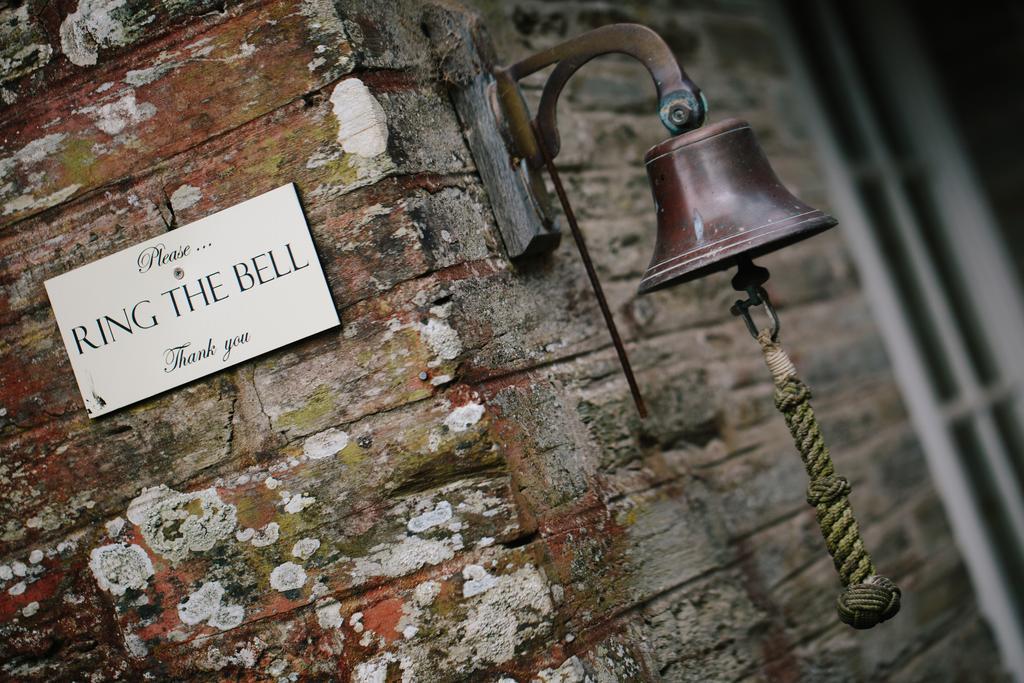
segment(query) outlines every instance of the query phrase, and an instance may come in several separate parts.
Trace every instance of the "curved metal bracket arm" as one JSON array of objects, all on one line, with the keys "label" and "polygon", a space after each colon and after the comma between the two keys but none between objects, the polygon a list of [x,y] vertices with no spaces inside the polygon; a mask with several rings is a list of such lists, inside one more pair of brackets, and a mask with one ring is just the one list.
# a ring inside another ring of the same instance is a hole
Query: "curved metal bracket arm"
[{"label": "curved metal bracket arm", "polygon": [[[699,89],[687,76],[662,38],[650,28],[636,24],[617,24],[599,28],[536,54],[508,67],[495,70],[496,92],[496,117],[504,119],[507,136],[513,149],[513,164],[521,167],[533,186],[543,193],[544,186],[538,172],[542,165],[547,168],[582,259],[640,416],[646,418],[646,409],[622,340],[619,334],[583,237],[553,161],[560,147],[557,125],[557,100],[568,80],[585,64],[597,56],[612,53],[626,54],[638,60],[646,67],[656,85],[659,101],[659,117],[671,134],[678,134],[700,127],[706,118],[706,103]],[[556,65],[544,87],[536,118],[532,121],[518,84],[519,80],[551,65]]]},{"label": "curved metal bracket arm", "polygon": [[545,85],[536,118],[536,132],[552,157],[557,155],[560,145],[557,123],[557,100],[565,85],[578,69],[595,57],[613,53],[626,54],[640,61],[649,72],[657,89],[660,120],[673,135],[697,128],[704,123],[707,107],[701,91],[682,69],[664,40],[653,30],[638,24],[615,24],[599,28],[538,53],[497,72],[498,95],[506,115],[510,131],[522,156],[538,167],[543,163],[522,97],[517,84],[519,80],[553,64],[558,64]]}]

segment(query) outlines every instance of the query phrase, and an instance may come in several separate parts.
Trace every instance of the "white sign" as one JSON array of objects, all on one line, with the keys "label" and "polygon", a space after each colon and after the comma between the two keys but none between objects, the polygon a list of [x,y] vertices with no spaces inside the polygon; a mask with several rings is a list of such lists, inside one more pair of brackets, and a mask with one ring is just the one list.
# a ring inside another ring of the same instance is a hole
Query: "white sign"
[{"label": "white sign", "polygon": [[197,221],[51,279],[44,283],[89,416],[95,417],[338,325],[339,319],[293,186],[289,184]]}]

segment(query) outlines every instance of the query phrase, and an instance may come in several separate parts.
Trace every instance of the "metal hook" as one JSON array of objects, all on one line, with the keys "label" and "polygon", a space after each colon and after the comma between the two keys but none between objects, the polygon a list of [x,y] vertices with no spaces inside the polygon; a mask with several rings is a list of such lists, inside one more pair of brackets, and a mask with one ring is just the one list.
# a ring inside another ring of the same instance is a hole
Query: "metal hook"
[{"label": "metal hook", "polygon": [[749,298],[745,300],[737,300],[729,310],[735,316],[742,317],[751,335],[756,339],[759,335],[759,329],[751,317],[750,309],[759,305],[763,305],[771,320],[771,339],[777,342],[780,329],[780,320],[765,289],[758,285],[752,285],[746,289]]},{"label": "metal hook", "polygon": [[753,263],[749,255],[742,255],[737,258],[738,271],[730,283],[736,291],[745,291],[749,297],[745,300],[737,300],[729,310],[732,314],[743,318],[750,334],[756,339],[760,332],[751,315],[750,309],[759,305],[763,305],[771,320],[771,340],[777,341],[780,329],[780,321],[767,292],[763,287],[771,275],[768,270]]}]

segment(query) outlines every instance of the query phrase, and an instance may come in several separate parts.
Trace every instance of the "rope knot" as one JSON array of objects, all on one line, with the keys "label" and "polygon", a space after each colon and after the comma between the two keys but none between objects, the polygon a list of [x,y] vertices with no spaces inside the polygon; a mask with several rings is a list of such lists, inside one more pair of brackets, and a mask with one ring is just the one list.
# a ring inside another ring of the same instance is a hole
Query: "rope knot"
[{"label": "rope knot", "polygon": [[802,403],[810,400],[811,396],[810,390],[800,379],[793,377],[789,377],[776,387],[775,394],[775,404],[777,409],[782,413],[786,413],[790,412]]},{"label": "rope knot", "polygon": [[896,615],[900,608],[901,591],[894,582],[884,577],[875,575],[867,578],[864,582],[846,587],[837,600],[837,610],[841,620],[856,629],[868,629]]},{"label": "rope knot", "polygon": [[828,504],[840,498],[847,496],[851,492],[851,487],[847,479],[840,475],[833,475],[824,477],[811,481],[807,490],[807,501],[809,505],[816,506],[819,504]]}]

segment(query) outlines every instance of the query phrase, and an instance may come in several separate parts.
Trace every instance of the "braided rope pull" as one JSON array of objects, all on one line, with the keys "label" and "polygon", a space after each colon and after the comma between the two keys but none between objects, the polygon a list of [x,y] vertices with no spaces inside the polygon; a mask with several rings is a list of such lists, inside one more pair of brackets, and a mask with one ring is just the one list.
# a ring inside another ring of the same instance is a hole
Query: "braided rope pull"
[{"label": "braided rope pull", "polygon": [[808,474],[807,502],[815,508],[820,529],[844,588],[837,600],[837,611],[842,621],[857,629],[868,629],[894,616],[899,612],[901,593],[899,587],[890,579],[876,575],[874,565],[864,545],[848,499],[851,488],[846,478],[836,474],[833,462],[810,403],[811,391],[797,376],[795,366],[769,330],[762,330],[757,337],[775,385],[775,405],[783,415]]}]

